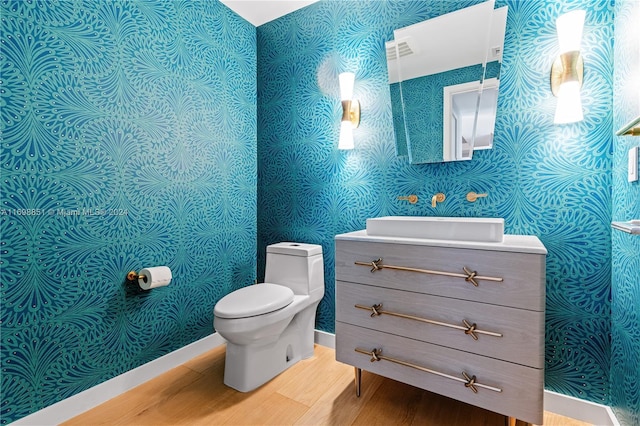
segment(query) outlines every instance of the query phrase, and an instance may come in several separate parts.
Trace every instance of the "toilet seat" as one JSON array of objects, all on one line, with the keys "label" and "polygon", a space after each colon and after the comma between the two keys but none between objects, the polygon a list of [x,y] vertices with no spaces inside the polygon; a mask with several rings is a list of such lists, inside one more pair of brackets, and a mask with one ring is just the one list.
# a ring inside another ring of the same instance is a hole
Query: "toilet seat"
[{"label": "toilet seat", "polygon": [[219,300],[214,309],[214,315],[220,318],[225,318],[230,319],[251,317],[266,314],[281,309],[290,304],[294,299],[294,292],[289,288],[281,285],[266,283],[248,286],[237,290],[225,296]]}]

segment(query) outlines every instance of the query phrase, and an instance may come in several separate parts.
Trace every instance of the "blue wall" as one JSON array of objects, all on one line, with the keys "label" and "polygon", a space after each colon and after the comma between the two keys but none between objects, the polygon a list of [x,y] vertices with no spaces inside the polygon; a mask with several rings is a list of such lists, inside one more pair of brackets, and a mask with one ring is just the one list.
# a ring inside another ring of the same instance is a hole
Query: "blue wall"
[{"label": "blue wall", "polygon": [[404,104],[404,115],[406,120],[407,148],[410,162],[414,164],[442,162],[443,156],[443,133],[444,87],[476,81],[481,82],[484,70],[481,65],[475,65],[403,81],[401,84],[402,100]]},{"label": "blue wall", "polygon": [[[400,84],[396,83],[390,85],[390,96],[392,100],[392,110],[394,122],[394,131],[396,139],[396,151],[398,155],[407,154],[411,164],[433,163],[442,162],[443,156],[443,130],[444,88],[448,86],[494,78],[499,78],[500,64],[497,60],[489,63],[484,67],[480,64],[406,80]],[[406,117],[406,135],[397,130],[405,128],[402,121]],[[404,102],[404,116],[401,110]]]},{"label": "blue wall", "polygon": [[[613,7],[610,1],[498,1],[509,8],[494,150],[476,153],[472,162],[411,166],[395,154],[384,45],[395,29],[472,4],[477,0],[423,2],[417,1],[321,2],[258,28],[257,43],[255,28],[216,2],[65,1],[28,3],[19,0],[2,3],[1,67],[2,192],[0,200],[2,243],[0,247],[2,314],[2,423],[10,422],[209,334],[212,330],[211,308],[220,297],[255,277],[256,215],[258,219],[258,262],[263,269],[265,245],[282,240],[310,241],[324,246],[327,291],[318,313],[318,328],[334,330],[333,235],[362,228],[366,218],[391,214],[505,217],[507,232],[538,235],[549,250],[547,273],[547,388],[563,393],[608,404],[609,380],[609,336],[612,332],[611,399],[619,419],[638,423],[637,341],[638,283],[628,271],[638,269],[638,243],[614,231],[612,260],[610,218],[625,220],[640,213],[638,186],[625,183],[623,158],[634,139],[616,138],[612,163],[611,133],[624,120],[619,106],[612,125]],[[586,66],[583,93],[586,120],[576,125],[553,126],[554,99],[548,89],[548,72],[557,50],[554,19],[566,11],[586,7],[588,11],[583,46]],[[362,125],[355,131],[356,149],[350,152],[337,151],[340,109],[337,73],[356,71],[356,94],[363,104]],[[175,273],[171,286],[143,293],[123,282],[129,269],[168,264]],[[490,197],[469,205],[463,198],[467,191],[489,192]],[[438,191],[446,192],[448,200],[433,210],[427,201]],[[397,200],[398,195],[419,194],[420,202],[416,207]],[[626,17],[633,1],[621,0],[615,8]],[[613,324],[610,330],[609,295],[613,271]],[[619,48],[616,64],[636,64]],[[616,73],[616,94],[628,76]],[[256,129],[256,88],[260,113]]]},{"label": "blue wall", "polygon": [[[617,418],[622,425],[640,425],[640,332],[638,326],[640,322],[640,250],[640,236],[634,236],[614,230],[612,234],[612,307],[611,386],[611,405]],[[615,61],[614,84],[614,129],[618,130],[640,114],[640,30],[638,26],[640,19],[640,2],[633,0],[617,0],[615,7]],[[627,182],[627,153],[631,147],[640,145],[640,138],[626,136],[614,138],[613,173],[613,221],[624,221],[640,218],[640,186],[638,182],[631,183]]]},{"label": "blue wall", "polygon": [[[66,1],[17,1],[2,2],[1,68],[2,165],[1,228],[2,424],[10,422],[79,392],[212,333],[212,308],[218,299],[235,288],[254,282],[256,258],[256,29],[218,2]],[[143,292],[123,282],[128,270],[157,265],[170,265],[174,277],[170,286]]]},{"label": "blue wall", "polygon": [[[318,328],[334,331],[334,235],[364,228],[366,218],[387,215],[472,216],[505,218],[507,233],[538,235],[547,248],[546,385],[549,390],[608,404],[609,384],[611,250],[611,175],[613,38],[613,3],[607,0],[573,1],[499,1],[497,6],[509,5],[494,149],[475,153],[472,162],[411,166],[395,152],[384,43],[392,38],[392,30],[478,2],[474,1],[324,1],[305,8],[258,28],[258,248],[259,272],[263,269],[265,245],[285,239],[322,244],[325,256],[325,296],[319,308]],[[561,14],[580,7],[588,10],[582,47],[585,60],[585,79],[582,91],[585,120],[573,125],[555,126],[553,120],[556,101],[549,88],[549,72],[558,50],[554,20]],[[337,151],[341,110],[337,75],[344,71],[356,72],[355,96],[362,104],[362,122],[354,132],[356,148],[352,151]],[[472,204],[465,201],[467,191],[488,192],[489,197]],[[428,201],[436,192],[444,192],[448,199],[433,209]],[[416,193],[421,199],[415,206],[396,200],[398,196]]]}]

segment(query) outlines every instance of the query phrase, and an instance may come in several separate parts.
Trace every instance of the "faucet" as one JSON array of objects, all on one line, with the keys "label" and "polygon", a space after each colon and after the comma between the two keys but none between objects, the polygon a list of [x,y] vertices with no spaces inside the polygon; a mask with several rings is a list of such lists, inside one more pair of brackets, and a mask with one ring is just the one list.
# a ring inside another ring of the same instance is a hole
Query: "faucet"
[{"label": "faucet", "polygon": [[432,207],[436,207],[437,203],[438,202],[442,202],[444,201],[446,197],[445,194],[440,192],[434,195],[431,200]]}]

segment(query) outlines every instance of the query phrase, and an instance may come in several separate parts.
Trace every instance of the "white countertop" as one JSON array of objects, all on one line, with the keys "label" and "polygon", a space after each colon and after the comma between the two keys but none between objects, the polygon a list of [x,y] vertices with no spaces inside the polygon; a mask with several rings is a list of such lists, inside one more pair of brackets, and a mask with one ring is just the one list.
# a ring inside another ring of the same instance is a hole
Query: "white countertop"
[{"label": "white countertop", "polygon": [[535,236],[523,235],[504,235],[503,242],[485,242],[429,239],[417,238],[410,238],[371,236],[367,234],[366,230],[357,231],[336,235],[335,239],[340,240],[369,242],[388,243],[412,245],[420,245],[442,247],[472,249],[539,254],[547,255],[547,251],[541,241]]}]

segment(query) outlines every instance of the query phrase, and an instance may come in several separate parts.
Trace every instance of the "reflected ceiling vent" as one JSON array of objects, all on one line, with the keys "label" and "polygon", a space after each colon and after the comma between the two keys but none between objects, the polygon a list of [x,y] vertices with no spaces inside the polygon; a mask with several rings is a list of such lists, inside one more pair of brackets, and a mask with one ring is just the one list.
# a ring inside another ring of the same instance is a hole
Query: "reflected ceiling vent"
[{"label": "reflected ceiling vent", "polygon": [[396,42],[398,47],[397,49],[399,57],[402,57],[414,54],[417,52],[412,46],[413,42],[411,38],[407,38],[397,41],[390,41],[386,43],[386,54],[388,60],[397,60],[396,49]]}]

